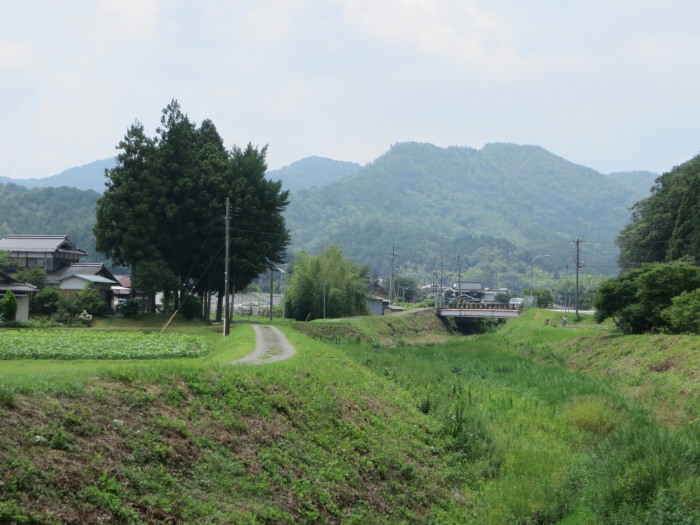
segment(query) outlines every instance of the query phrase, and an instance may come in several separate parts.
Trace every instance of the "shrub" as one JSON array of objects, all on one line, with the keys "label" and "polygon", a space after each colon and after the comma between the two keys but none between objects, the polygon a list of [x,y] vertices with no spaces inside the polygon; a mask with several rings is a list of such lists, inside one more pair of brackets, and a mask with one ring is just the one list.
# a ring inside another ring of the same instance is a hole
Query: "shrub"
[{"label": "shrub", "polygon": [[61,291],[55,286],[48,286],[38,291],[34,296],[32,301],[35,312],[43,314],[54,314],[59,309]]},{"label": "shrub", "polygon": [[99,291],[91,283],[89,285],[75,293],[75,297],[76,305],[79,311],[85,310],[90,314],[96,316],[102,315],[106,308],[106,304]]},{"label": "shrub", "polygon": [[183,298],[180,310],[182,314],[186,319],[191,320],[200,315],[201,311],[201,306],[199,298],[193,295],[188,295]]},{"label": "shrub", "polygon": [[700,333],[700,289],[692,291],[684,292],[672,299],[671,306],[661,311],[661,317],[668,323],[669,331],[676,333]]},{"label": "shrub", "polygon": [[117,306],[117,312],[127,318],[132,318],[137,316],[141,311],[141,304],[139,300],[134,298],[130,298],[125,301]]},{"label": "shrub", "polygon": [[16,317],[17,307],[17,300],[14,294],[11,290],[8,290],[6,294],[0,301],[0,320],[5,321],[14,321]]},{"label": "shrub", "polygon": [[59,292],[58,299],[58,305],[52,319],[60,324],[70,324],[73,320],[82,310],[77,304],[76,294],[64,294]]}]

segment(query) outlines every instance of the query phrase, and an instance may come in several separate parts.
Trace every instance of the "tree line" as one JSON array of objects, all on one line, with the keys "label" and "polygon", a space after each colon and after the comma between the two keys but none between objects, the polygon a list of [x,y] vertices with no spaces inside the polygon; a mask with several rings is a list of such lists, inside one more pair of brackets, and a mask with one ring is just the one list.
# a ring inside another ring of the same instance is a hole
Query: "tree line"
[{"label": "tree line", "polygon": [[133,287],[151,294],[163,290],[167,299],[177,305],[183,294],[193,293],[205,300],[203,315],[208,316],[209,296],[216,291],[220,299],[224,293],[225,200],[231,199],[230,260],[230,290],[243,288],[257,275],[283,260],[290,237],[282,214],[288,203],[288,192],[282,189],[280,181],[266,180],[266,147],[258,148],[253,146],[226,148],[213,122],[205,119],[198,127],[182,111],[178,102],[174,100],[162,110],[161,124],[154,137],[147,136],[141,123],[135,121],[118,145],[115,167],[106,171],[107,189],[97,202],[95,233],[97,249],[117,264],[131,268]]},{"label": "tree line", "polygon": [[626,271],[616,278],[603,282],[595,298],[596,317],[599,322],[611,317],[624,333],[638,333],[659,331],[700,333],[700,227],[700,156],[697,156],[657,178],[650,196],[637,202],[632,209],[632,219],[619,234],[617,241],[620,251],[620,264]]}]

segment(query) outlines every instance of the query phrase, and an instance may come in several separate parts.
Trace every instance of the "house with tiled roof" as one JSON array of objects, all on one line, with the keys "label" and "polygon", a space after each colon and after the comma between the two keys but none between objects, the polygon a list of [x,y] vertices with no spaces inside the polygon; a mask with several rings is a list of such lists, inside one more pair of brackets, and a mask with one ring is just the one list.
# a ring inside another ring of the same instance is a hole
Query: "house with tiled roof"
[{"label": "house with tiled roof", "polygon": [[0,270],[0,300],[6,295],[8,291],[12,291],[17,300],[17,310],[15,320],[22,321],[28,320],[29,304],[30,295],[38,290],[31,284],[19,282],[8,274]]},{"label": "house with tiled roof", "polygon": [[0,252],[6,252],[7,258],[5,270],[9,272],[15,272],[23,269],[39,267],[43,269],[49,276],[72,264],[80,262],[80,258],[89,254],[78,248],[70,241],[66,235],[5,235],[0,241]]},{"label": "house with tiled roof", "polygon": [[56,285],[62,290],[68,293],[80,290],[90,285],[99,290],[106,303],[111,306],[113,299],[112,286],[119,284],[114,275],[101,263],[81,263],[80,258],[89,254],[74,245],[66,235],[5,235],[0,241],[0,252],[6,252],[6,265],[4,269],[8,273],[30,268],[41,268],[47,273],[47,284]]}]

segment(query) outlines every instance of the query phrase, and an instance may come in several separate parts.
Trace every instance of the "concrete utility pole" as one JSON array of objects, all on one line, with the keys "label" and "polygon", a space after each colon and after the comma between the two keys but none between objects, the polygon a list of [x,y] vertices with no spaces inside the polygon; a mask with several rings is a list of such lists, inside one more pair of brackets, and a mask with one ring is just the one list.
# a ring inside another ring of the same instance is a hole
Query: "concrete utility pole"
[{"label": "concrete utility pole", "polygon": [[457,283],[457,296],[460,297],[461,295],[461,256],[459,252],[457,254],[458,278]]},{"label": "concrete utility pole", "polygon": [[269,316],[269,320],[272,321],[273,319],[273,289],[274,285],[273,274],[273,268],[271,265],[270,270],[270,295]]},{"label": "concrete utility pole", "polygon": [[580,243],[587,241],[577,238],[570,242],[575,242],[576,246],[576,266],[575,289],[575,319],[579,321],[579,310],[578,306],[579,290],[579,270],[582,266],[580,259]]},{"label": "concrete utility pole", "polygon": [[391,269],[389,289],[389,299],[391,302],[393,295],[393,288],[395,273],[395,258],[400,255],[395,250],[395,245],[396,244],[392,243],[392,251],[390,255],[391,259]]},{"label": "concrete utility pole", "polygon": [[230,200],[227,196],[225,206],[226,206],[225,221],[225,284],[224,288],[225,298],[224,317],[223,334],[225,338],[230,333],[229,318],[230,305],[229,304],[229,248],[230,226]]}]

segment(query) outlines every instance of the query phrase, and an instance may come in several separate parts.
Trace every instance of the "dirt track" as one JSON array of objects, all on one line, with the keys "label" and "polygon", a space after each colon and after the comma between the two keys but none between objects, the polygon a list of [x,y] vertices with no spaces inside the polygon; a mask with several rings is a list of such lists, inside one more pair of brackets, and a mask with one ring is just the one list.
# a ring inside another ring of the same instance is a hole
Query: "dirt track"
[{"label": "dirt track", "polygon": [[260,364],[274,362],[288,359],[294,355],[296,351],[287,338],[280,330],[273,326],[253,324],[256,335],[256,345],[254,351],[250,354],[242,358],[232,362],[231,364]]}]

